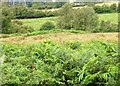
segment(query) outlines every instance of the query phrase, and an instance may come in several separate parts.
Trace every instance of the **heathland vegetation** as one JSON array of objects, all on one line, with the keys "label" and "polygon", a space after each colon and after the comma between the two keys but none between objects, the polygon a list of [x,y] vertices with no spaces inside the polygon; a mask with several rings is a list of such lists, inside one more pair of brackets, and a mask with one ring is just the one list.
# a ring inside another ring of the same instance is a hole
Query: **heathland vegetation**
[{"label": "heathland vegetation", "polygon": [[[22,84],[43,85],[56,85],[64,85],[68,86],[75,85],[91,86],[94,85],[115,85],[115,86],[119,85],[120,80],[119,77],[119,70],[120,64],[118,51],[118,16],[119,8],[120,4],[104,5],[99,6],[94,3],[88,3],[85,5],[79,6],[76,10],[74,5],[67,3],[56,3],[47,5],[44,3],[37,5],[39,3],[32,3],[34,4],[29,3],[29,8],[20,5],[16,5],[12,7],[8,5],[3,4],[2,8],[2,34],[1,32],[2,37],[0,38],[1,44],[0,42],[2,48],[0,56],[0,64],[2,71],[2,78],[1,76],[0,81],[3,85],[7,84],[18,85]],[[54,7],[55,8],[59,8],[59,10],[50,10]],[[47,10],[49,7],[49,11]]]}]

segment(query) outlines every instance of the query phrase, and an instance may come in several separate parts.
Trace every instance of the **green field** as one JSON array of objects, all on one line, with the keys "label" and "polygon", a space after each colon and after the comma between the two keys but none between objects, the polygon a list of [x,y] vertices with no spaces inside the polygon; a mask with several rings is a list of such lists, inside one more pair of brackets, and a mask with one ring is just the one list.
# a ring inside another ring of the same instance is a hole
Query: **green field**
[{"label": "green field", "polygon": [[118,13],[110,13],[108,14],[99,14],[99,19],[102,20],[106,21],[110,21],[114,23],[118,24]]},{"label": "green field", "polygon": [[24,25],[28,25],[32,27],[36,30],[39,30],[41,25],[48,21],[55,23],[55,21],[57,17],[45,17],[47,18],[42,18],[28,19],[20,19],[20,21],[22,21]]},{"label": "green field", "polygon": [[[19,20],[22,21],[25,25],[29,25],[30,26],[36,30],[39,30],[41,25],[46,22],[49,21],[53,22],[54,24],[57,19],[57,17],[49,17],[47,18],[43,18],[29,19],[23,19]],[[100,22],[102,20],[106,21],[110,21],[117,24],[118,22],[118,14],[116,13],[112,13],[108,14],[100,14],[98,15],[99,17]]]}]

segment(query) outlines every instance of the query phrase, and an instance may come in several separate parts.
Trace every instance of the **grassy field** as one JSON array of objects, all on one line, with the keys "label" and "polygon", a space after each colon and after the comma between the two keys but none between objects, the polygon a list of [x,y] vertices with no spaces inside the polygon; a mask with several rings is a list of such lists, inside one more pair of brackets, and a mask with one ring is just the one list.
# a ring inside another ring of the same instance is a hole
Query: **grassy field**
[{"label": "grassy field", "polygon": [[99,14],[99,19],[102,20],[106,21],[110,21],[114,23],[118,24],[118,13],[110,13],[108,14]]},{"label": "grassy field", "polygon": [[[39,30],[41,25],[46,22],[49,21],[53,22],[55,25],[57,18],[58,17],[50,17],[46,18],[42,18],[28,19],[21,19],[20,21],[24,22],[22,23],[29,26],[30,26],[36,30]],[[118,14],[116,13],[111,13],[107,14],[100,14],[98,15],[99,17],[100,22],[102,20],[106,21],[110,21],[117,24],[118,22]]]},{"label": "grassy field", "polygon": [[36,30],[39,30],[41,25],[48,21],[55,23],[55,21],[57,17],[45,17],[47,18],[42,18],[28,19],[20,19],[20,21],[22,21],[24,25],[26,25],[30,26]]}]

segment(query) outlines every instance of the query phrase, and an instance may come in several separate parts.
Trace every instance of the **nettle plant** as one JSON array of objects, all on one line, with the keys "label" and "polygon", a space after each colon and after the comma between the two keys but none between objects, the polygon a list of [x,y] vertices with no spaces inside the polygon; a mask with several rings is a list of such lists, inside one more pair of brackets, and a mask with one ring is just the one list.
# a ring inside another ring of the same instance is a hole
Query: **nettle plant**
[{"label": "nettle plant", "polygon": [[[5,55],[5,57],[4,61],[2,65],[2,84],[28,84],[53,85],[70,85],[83,84],[87,85],[98,84],[117,84],[119,78],[118,77],[118,64],[119,66],[118,54],[117,45],[111,43],[100,41],[96,41],[83,43],[75,42],[71,42],[64,45],[57,44],[49,41],[48,42],[38,43],[40,44],[26,45],[21,45],[3,44],[3,51]],[[79,46],[75,44],[79,43]],[[76,45],[77,47],[73,48]]]}]

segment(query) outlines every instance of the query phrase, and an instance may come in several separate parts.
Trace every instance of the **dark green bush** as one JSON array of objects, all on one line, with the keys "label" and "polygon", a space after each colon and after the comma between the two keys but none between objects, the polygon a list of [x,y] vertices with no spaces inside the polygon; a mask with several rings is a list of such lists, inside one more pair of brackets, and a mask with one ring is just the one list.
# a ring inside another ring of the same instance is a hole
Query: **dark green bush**
[{"label": "dark green bush", "polygon": [[65,4],[62,8],[59,13],[60,13],[60,17],[59,15],[57,23],[58,28],[67,29],[71,29],[73,28],[78,30],[91,31],[92,29],[97,27],[98,25],[99,20],[98,22],[98,17],[97,15],[92,7],[85,7],[78,9],[73,9],[71,4],[67,4],[69,3]]},{"label": "dark green bush", "polygon": [[11,33],[28,33],[34,31],[30,26],[22,25],[13,24],[13,30],[12,28]]},{"label": "dark green bush", "polygon": [[17,19],[22,18],[26,18],[28,10],[27,8],[21,5],[16,5],[15,7],[14,5],[14,10],[16,18],[19,18]]},{"label": "dark green bush", "polygon": [[[45,12],[41,11],[33,11],[34,13],[32,17],[30,18],[39,18],[46,17]],[[29,16],[28,15],[28,17],[29,17]]]},{"label": "dark green bush", "polygon": [[40,30],[50,30],[55,28],[55,25],[51,22],[45,22],[40,28]]},{"label": "dark green bush", "polygon": [[100,31],[103,32],[117,32],[118,30],[118,25],[110,22],[111,21],[101,21],[100,26]]},{"label": "dark green bush", "polygon": [[73,15],[74,17],[73,12],[72,5],[67,3],[65,4],[64,4],[59,12],[59,16],[60,15],[58,18],[57,23],[58,28],[67,29],[71,29],[73,26],[73,21],[72,23],[73,19]]},{"label": "dark green bush", "polygon": [[101,25],[97,28],[92,31],[94,32],[118,32],[118,25],[113,23],[109,21],[101,21],[100,24]]},{"label": "dark green bush", "polygon": [[46,17],[58,16],[58,14],[59,16],[58,11],[47,11],[45,12],[46,16],[45,14]]},{"label": "dark green bush", "polygon": [[103,13],[102,7],[100,6],[94,6],[94,9],[96,13]]},{"label": "dark green bush", "polygon": [[12,26],[8,28],[7,27],[7,31],[6,29],[4,30],[4,27],[3,30],[4,31],[6,32],[4,32],[2,33],[8,34],[21,33],[28,33],[34,31],[30,26],[23,25],[13,24],[12,25]]},{"label": "dark green bush", "polygon": [[[118,10],[117,8],[118,13],[120,13],[120,1],[118,4]],[[120,14],[119,14],[119,15],[120,15]]]},{"label": "dark green bush", "polygon": [[115,3],[111,5],[110,8],[112,11],[113,12],[117,12],[117,3],[116,5]]},{"label": "dark green bush", "polygon": [[93,6],[94,9],[96,13],[108,13],[117,12],[118,6],[117,8],[117,4],[113,3],[115,4],[109,5],[111,6],[104,4],[102,6],[98,6],[97,4],[97,6]]},{"label": "dark green bush", "polygon": [[14,13],[12,8],[8,6],[4,5],[6,6],[3,5],[1,10],[2,10],[1,23],[2,23],[1,27],[2,25],[2,33],[10,33],[8,32],[12,26],[11,19],[14,18]]},{"label": "dark green bush", "polygon": [[73,28],[77,29],[78,30],[91,31],[92,31],[92,29],[97,27],[98,25],[99,20],[98,22],[98,16],[97,15],[92,7],[85,7],[83,8],[82,8],[74,10],[73,23]]},{"label": "dark green bush", "polygon": [[56,11],[42,11],[37,9],[27,8],[23,7],[25,6],[18,5],[14,7],[15,12],[16,16],[16,18],[20,19],[21,18],[39,18],[46,17],[57,16],[58,14],[58,12]]}]

